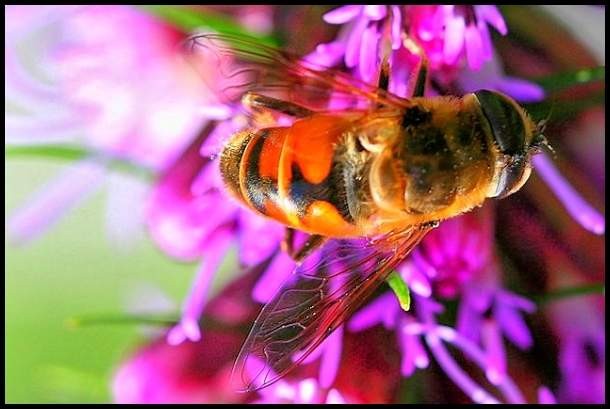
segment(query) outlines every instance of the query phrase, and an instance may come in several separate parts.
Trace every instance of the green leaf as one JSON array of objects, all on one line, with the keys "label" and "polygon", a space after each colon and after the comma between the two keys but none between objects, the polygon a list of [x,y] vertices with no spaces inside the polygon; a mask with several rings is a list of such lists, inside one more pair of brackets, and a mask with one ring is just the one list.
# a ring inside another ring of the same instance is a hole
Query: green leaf
[{"label": "green leaf", "polygon": [[196,9],[185,6],[157,5],[146,5],[141,7],[146,11],[162,19],[168,23],[187,33],[200,29],[209,29],[222,34],[231,34],[248,37],[252,38],[263,44],[270,46],[278,46],[279,42],[275,36],[269,35],[262,35],[251,31],[237,23],[228,16],[206,10]]},{"label": "green leaf", "polygon": [[409,311],[410,307],[410,294],[409,289],[407,285],[402,278],[397,272],[393,271],[386,280],[388,284],[394,292],[398,300],[401,307],[404,311]]},{"label": "green leaf", "polygon": [[595,67],[596,68],[585,69],[552,75],[534,80],[536,82],[544,88],[546,92],[556,92],[573,86],[586,84],[601,81],[605,81],[605,66]]},{"label": "green leaf", "polygon": [[5,145],[5,158],[34,158],[57,159],[71,162],[90,158],[98,160],[105,163],[111,169],[152,180],[154,176],[154,170],[126,159],[95,151],[79,145],[61,144],[44,144],[22,145],[10,145]]}]

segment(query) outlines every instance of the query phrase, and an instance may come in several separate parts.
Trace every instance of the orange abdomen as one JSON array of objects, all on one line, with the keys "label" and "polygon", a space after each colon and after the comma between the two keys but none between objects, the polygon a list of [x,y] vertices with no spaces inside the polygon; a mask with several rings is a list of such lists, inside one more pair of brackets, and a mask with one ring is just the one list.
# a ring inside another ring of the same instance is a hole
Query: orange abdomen
[{"label": "orange abdomen", "polygon": [[364,235],[353,209],[357,206],[349,201],[355,196],[351,190],[359,189],[350,178],[339,156],[343,135],[351,124],[344,118],[328,115],[315,115],[298,121],[290,127],[267,128],[254,132],[241,132],[233,136],[221,154],[221,172],[228,189],[245,204],[260,213],[291,227],[310,233],[333,237],[348,237]]}]

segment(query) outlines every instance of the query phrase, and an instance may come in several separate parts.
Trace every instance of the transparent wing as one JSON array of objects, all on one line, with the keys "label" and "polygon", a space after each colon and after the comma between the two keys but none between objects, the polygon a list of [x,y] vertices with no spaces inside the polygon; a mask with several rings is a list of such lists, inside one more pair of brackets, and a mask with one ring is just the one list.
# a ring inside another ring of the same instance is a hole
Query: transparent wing
[{"label": "transparent wing", "polygon": [[[259,44],[254,41],[231,35],[204,34],[193,36],[186,41],[186,48],[197,57],[193,60],[207,67],[204,76],[210,86],[225,104],[236,102],[247,92],[254,92],[293,102],[314,110],[324,110],[332,100],[333,107],[365,109],[374,106],[407,107],[408,101],[348,75],[342,72],[306,62],[296,55]],[[210,65],[214,72],[210,72]]]},{"label": "transparent wing", "polygon": [[[299,266],[274,297],[262,310],[242,348],[234,366],[233,379],[247,391],[263,388],[277,381],[304,359],[340,325],[348,318],[351,314],[385,279],[392,270],[419,242],[433,226],[423,225],[385,235],[375,239],[331,240],[320,251],[309,257],[303,265]],[[315,254],[322,254],[317,259]]]}]

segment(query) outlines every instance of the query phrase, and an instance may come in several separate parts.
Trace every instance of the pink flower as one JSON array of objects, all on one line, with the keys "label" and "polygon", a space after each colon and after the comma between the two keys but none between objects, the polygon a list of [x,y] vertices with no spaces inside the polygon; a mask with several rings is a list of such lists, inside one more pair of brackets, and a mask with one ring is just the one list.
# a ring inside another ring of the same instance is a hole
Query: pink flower
[{"label": "pink flower", "polygon": [[306,57],[308,61],[324,66],[334,66],[343,61],[346,67],[353,70],[356,76],[366,82],[374,83],[378,74],[382,56],[390,46],[389,57],[391,76],[390,91],[400,96],[405,96],[409,74],[415,67],[420,57],[415,47],[419,46],[430,62],[431,74],[445,85],[458,77],[462,70],[463,60],[467,60],[470,70],[479,71],[492,57],[493,50],[488,26],[490,25],[504,36],[508,32],[503,18],[495,6],[487,5],[465,6],[445,5],[441,6],[359,5],[346,5],[330,11],[323,16],[327,23],[343,26],[336,40],[329,43],[318,45],[315,51]]},{"label": "pink flower", "polygon": [[[182,37],[178,32],[138,9],[126,6],[30,7],[12,6],[7,8],[8,15],[13,14],[11,29],[7,35],[7,99],[27,113],[8,115],[6,127],[6,142],[20,144],[75,143],[110,157],[117,157],[147,168],[159,170],[171,163],[196,135],[203,123],[198,109],[205,100],[202,84],[197,75],[180,55],[178,44]],[[65,172],[13,216],[8,229],[14,238],[23,241],[38,235],[70,208],[103,185],[108,175],[105,158],[92,156],[76,166],[90,168],[88,172]],[[115,215],[125,212],[124,206],[133,208],[132,214],[140,214],[146,187],[130,182],[116,182],[117,176],[112,176],[112,188],[133,201],[109,201],[109,205],[119,205],[122,211],[109,207],[109,229],[114,236],[122,237],[126,231],[137,231],[142,221],[138,216],[114,221]],[[17,50],[42,33],[49,33],[39,45],[39,54],[35,62],[24,60]],[[30,73],[39,68],[50,77],[51,85]]]}]

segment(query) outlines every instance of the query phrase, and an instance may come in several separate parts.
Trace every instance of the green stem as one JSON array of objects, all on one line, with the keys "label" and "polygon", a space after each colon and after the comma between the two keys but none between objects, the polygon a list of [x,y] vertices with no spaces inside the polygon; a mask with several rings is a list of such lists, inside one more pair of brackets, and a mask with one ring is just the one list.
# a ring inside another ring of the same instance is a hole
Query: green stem
[{"label": "green stem", "polygon": [[605,296],[605,283],[597,283],[575,287],[569,287],[558,289],[548,293],[532,297],[535,302],[539,305],[542,305],[568,298],[593,294],[600,294]]},{"label": "green stem", "polygon": [[188,33],[202,29],[212,30],[222,34],[232,34],[244,37],[249,37],[254,39],[263,44],[270,46],[277,46],[278,42],[277,38],[271,35],[264,35],[253,32],[245,28],[228,16],[208,10],[196,9],[185,6],[157,5],[141,5],[142,9],[158,17],[182,31]]},{"label": "green stem", "polygon": [[175,324],[179,319],[179,315],[171,315],[159,316],[140,314],[132,314],[109,313],[105,314],[91,314],[72,317],[65,321],[66,326],[73,328],[100,325],[110,325],[141,324],[162,326],[164,327]]},{"label": "green stem", "polygon": [[75,161],[93,158],[106,163],[108,167],[118,171],[145,178],[150,180],[154,178],[154,170],[126,159],[92,150],[88,148],[76,145],[62,144],[38,144],[34,145],[5,145],[5,158],[15,158],[24,157],[53,159],[57,159],[67,161]]},{"label": "green stem", "polygon": [[605,80],[605,66],[596,67],[588,69],[584,69],[556,74],[536,79],[534,80],[548,92],[555,92],[574,86],[603,81]]}]

